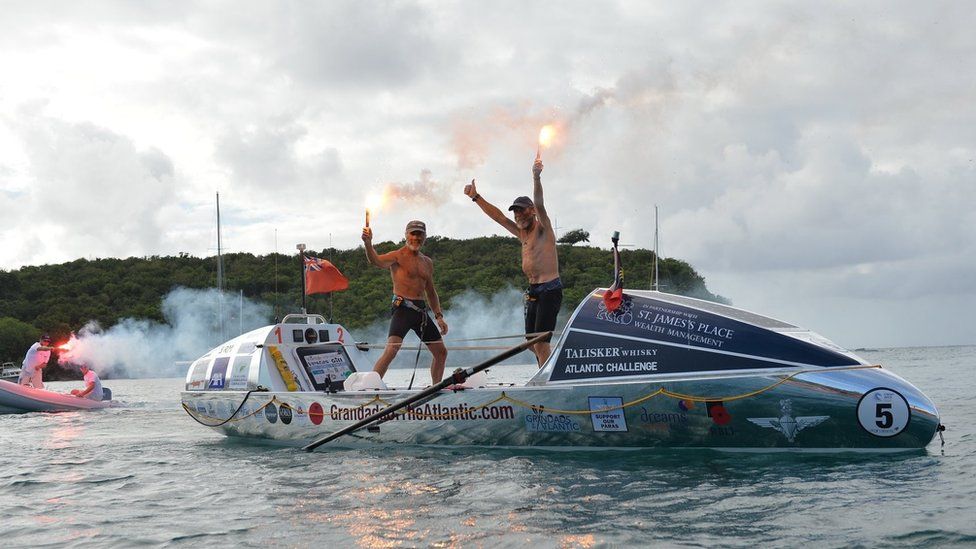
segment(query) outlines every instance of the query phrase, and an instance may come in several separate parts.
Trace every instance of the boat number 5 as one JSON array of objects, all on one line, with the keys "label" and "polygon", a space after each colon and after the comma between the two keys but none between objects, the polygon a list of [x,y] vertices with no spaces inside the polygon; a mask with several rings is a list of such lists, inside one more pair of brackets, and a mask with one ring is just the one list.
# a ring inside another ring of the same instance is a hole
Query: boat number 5
[{"label": "boat number 5", "polygon": [[906,428],[910,420],[911,412],[906,399],[899,392],[885,388],[875,388],[864,394],[858,403],[857,414],[860,426],[872,435],[885,438],[896,436]]}]

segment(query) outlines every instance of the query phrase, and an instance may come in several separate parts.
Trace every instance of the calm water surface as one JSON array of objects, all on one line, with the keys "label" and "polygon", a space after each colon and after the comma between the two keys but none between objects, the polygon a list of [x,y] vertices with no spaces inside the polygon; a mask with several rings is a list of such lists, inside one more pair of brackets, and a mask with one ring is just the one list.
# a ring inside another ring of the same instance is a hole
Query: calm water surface
[{"label": "calm water surface", "polygon": [[[976,347],[892,349],[860,352],[865,358],[886,365],[922,389],[938,406],[948,430],[944,449],[936,439],[925,452],[896,456],[814,456],[699,453],[563,453],[401,448],[315,452],[234,442],[192,422],[179,407],[180,379],[106,381],[126,407],[95,412],[0,416],[0,545],[5,547],[206,546],[520,547],[687,546],[976,546],[976,429],[972,422]],[[51,388],[64,391],[81,383],[51,383]],[[523,377],[532,371],[511,367],[511,377]],[[409,378],[409,371],[393,370],[394,380]]]}]

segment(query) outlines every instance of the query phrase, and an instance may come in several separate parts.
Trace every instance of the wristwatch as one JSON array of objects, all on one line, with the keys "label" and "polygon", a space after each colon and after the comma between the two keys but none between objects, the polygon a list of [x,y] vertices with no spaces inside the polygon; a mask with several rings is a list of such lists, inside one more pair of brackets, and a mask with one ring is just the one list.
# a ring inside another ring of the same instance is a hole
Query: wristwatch
[{"label": "wristwatch", "polygon": [[480,194],[475,193],[477,194],[473,197],[472,196],[472,201],[475,202],[480,198]]},{"label": "wristwatch", "polygon": [[435,319],[441,319],[444,317],[443,313],[439,312],[434,314]]}]

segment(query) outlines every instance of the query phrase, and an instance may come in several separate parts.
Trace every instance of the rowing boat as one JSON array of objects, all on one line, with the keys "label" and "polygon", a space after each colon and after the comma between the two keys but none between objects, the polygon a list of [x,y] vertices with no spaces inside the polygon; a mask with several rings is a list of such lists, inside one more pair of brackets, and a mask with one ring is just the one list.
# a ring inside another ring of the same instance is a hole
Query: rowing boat
[{"label": "rowing boat", "polygon": [[213,349],[189,365],[181,400],[184,409],[194,420],[226,436],[308,447],[336,432],[344,435],[321,447],[379,445],[473,446],[569,450],[640,449],[704,449],[751,452],[913,452],[928,446],[941,426],[936,405],[916,387],[881,365],[873,364],[808,329],[738,308],[658,291],[627,290],[619,307],[609,311],[602,297],[606,289],[595,289],[577,306],[543,367],[525,384],[488,383],[476,374],[449,389],[437,391],[389,414],[383,411],[420,395],[422,390],[388,386],[374,374],[367,350],[341,325],[328,323],[319,315],[289,315],[279,323],[248,332]]}]

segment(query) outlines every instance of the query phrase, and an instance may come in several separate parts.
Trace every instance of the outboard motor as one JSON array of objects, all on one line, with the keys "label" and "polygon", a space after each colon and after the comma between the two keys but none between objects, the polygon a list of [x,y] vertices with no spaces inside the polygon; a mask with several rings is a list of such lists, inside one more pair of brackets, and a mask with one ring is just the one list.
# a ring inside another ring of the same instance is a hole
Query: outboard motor
[{"label": "outboard motor", "polygon": [[102,400],[104,401],[108,401],[112,400],[112,392],[109,388],[105,387],[102,388],[103,393]]}]

